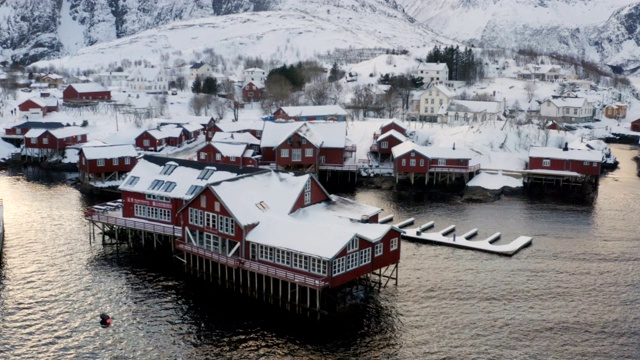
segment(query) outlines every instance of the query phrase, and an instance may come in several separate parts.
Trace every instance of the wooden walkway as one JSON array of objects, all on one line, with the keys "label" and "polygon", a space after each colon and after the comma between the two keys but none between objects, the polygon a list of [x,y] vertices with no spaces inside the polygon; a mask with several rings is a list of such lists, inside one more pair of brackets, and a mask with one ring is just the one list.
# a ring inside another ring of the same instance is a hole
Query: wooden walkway
[{"label": "wooden walkway", "polygon": [[[498,232],[483,240],[469,240],[477,235],[479,229],[473,229],[460,236],[455,235],[447,236],[455,231],[455,225],[452,225],[438,232],[424,232],[434,226],[434,222],[431,221],[419,227],[404,230],[403,239],[449,246],[480,251],[507,256],[511,256],[532,243],[532,237],[526,236],[521,236],[506,244],[493,244],[501,238],[501,234]],[[404,225],[404,222],[399,225]]]}]

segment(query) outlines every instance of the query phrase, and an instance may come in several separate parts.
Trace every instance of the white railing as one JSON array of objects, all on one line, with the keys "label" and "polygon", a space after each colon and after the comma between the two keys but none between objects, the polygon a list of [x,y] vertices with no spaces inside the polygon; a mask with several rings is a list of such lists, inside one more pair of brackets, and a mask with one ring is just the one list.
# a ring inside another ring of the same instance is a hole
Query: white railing
[{"label": "white railing", "polygon": [[319,169],[324,170],[333,170],[352,171],[357,171],[358,169],[358,165],[352,164],[348,164],[350,165],[343,164],[345,165],[321,165],[320,164]]},{"label": "white railing", "polygon": [[177,249],[196,255],[201,256],[219,263],[235,268],[240,268],[276,278],[309,286],[311,287],[320,288],[328,286],[329,282],[325,280],[303,275],[293,271],[286,270],[272,266],[249,260],[228,257],[192,244],[177,240],[175,243]]},{"label": "white railing", "polygon": [[475,164],[477,165],[469,166],[449,166],[435,167],[431,167],[429,168],[429,172],[451,172],[458,173],[473,172],[479,170],[480,166],[480,164]]},{"label": "white railing", "polygon": [[178,236],[182,236],[182,231],[180,227],[176,227],[172,225],[156,224],[148,222],[124,218],[97,213],[93,210],[89,209],[84,217],[88,220],[129,228],[167,235]]}]

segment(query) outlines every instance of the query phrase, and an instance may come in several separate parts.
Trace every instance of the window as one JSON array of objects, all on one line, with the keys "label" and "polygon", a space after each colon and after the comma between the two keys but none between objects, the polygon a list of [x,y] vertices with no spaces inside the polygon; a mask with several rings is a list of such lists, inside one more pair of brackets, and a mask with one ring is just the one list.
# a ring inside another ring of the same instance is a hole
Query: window
[{"label": "window", "polygon": [[304,195],[304,204],[306,205],[310,204],[311,200],[311,193],[309,192],[305,192]]},{"label": "window", "polygon": [[202,180],[208,180],[214,172],[215,170],[216,169],[211,167],[207,167],[201,171],[197,178],[197,179]]},{"label": "window", "polygon": [[220,214],[218,219],[219,221],[218,228],[220,232],[226,234],[231,235],[235,235],[235,223],[234,219],[226,216],[221,215]]},{"label": "window", "polygon": [[280,154],[282,158],[288,158],[289,156],[289,149],[281,149],[281,154]]},{"label": "window", "polygon": [[214,211],[219,212],[220,212],[220,203],[217,201],[215,201],[214,204]]},{"label": "window", "polygon": [[348,271],[358,267],[359,265],[359,255],[358,251],[350,254],[349,253],[346,257],[346,270]]},{"label": "window", "polygon": [[201,195],[200,198],[200,207],[205,208],[206,208],[206,195]]},{"label": "window", "polygon": [[550,167],[551,164],[550,159],[543,159],[542,164],[542,166],[546,167]]},{"label": "window", "polygon": [[357,237],[353,237],[349,242],[347,246],[347,251],[350,252],[354,251],[358,249],[359,241]]},{"label": "window", "polygon": [[292,161],[301,161],[302,155],[302,149],[292,149]]},{"label": "window", "polygon": [[424,165],[424,159],[421,159],[420,162],[420,167],[423,167]]},{"label": "window", "polygon": [[381,148],[383,149],[387,149],[389,144],[387,143],[389,142],[384,141],[382,142],[381,143]]},{"label": "window", "polygon": [[338,275],[345,272],[345,257],[340,257],[342,258],[335,259],[333,262],[333,276]]},{"label": "window", "polygon": [[169,193],[170,192],[176,187],[176,183],[174,182],[169,181],[167,182],[166,182],[162,189],[162,191]]},{"label": "window", "polygon": [[191,196],[195,194],[201,190],[202,188],[202,186],[196,185],[191,185],[186,194],[186,195]]},{"label": "window", "polygon": [[319,258],[311,257],[310,260],[310,272],[321,275],[326,275],[327,273],[327,262],[320,259]]},{"label": "window", "polygon": [[310,178],[306,181],[304,191],[308,191],[307,192],[311,191],[311,180]]},{"label": "window", "polygon": [[411,152],[410,155],[411,157],[415,157],[415,152]]},{"label": "window", "polygon": [[448,165],[446,163],[446,159],[438,159],[438,165],[440,166],[444,166]]},{"label": "window", "polygon": [[258,253],[257,255],[258,251],[257,249],[258,245],[254,243],[251,243],[250,246],[250,259],[254,259],[253,260],[257,259]]},{"label": "window", "polygon": [[134,209],[134,213],[136,217],[145,218],[154,220],[158,220],[166,222],[171,222],[171,212],[169,209],[165,209],[135,204]]},{"label": "window", "polygon": [[577,115],[578,114],[578,110],[576,109],[574,109],[574,115]]},{"label": "window", "polygon": [[589,166],[590,164],[590,162],[586,161],[582,163],[584,164],[582,165]]},{"label": "window", "polygon": [[37,144],[37,138],[31,138],[30,140],[31,144]]},{"label": "window", "polygon": [[398,248],[398,238],[393,238],[392,240],[391,238],[390,249],[392,251],[397,250]]},{"label": "window", "polygon": [[231,162],[235,162],[236,161],[236,157],[234,156],[230,156],[229,159]]},{"label": "window", "polygon": [[364,249],[359,252],[360,256],[360,257],[359,261],[361,265],[367,264],[371,262],[371,248],[368,248]]},{"label": "window", "polygon": [[119,160],[118,158],[114,158],[113,160],[112,158],[112,165],[116,166],[119,165]]},{"label": "window", "polygon": [[127,156],[127,157],[124,158],[124,161],[125,165],[130,165],[131,163],[131,158]]},{"label": "window", "polygon": [[193,225],[202,226],[203,224],[203,211],[195,208],[189,208],[189,223]]},{"label": "window", "polygon": [[323,164],[326,162],[326,158],[323,154],[323,156],[320,156],[319,161],[322,165]]},{"label": "window", "polygon": [[305,148],[305,157],[313,157],[313,150],[315,149],[311,148],[307,148],[306,150]]},{"label": "window", "polygon": [[375,249],[375,256],[377,257],[383,254],[383,243],[378,243],[380,244],[376,244]]},{"label": "window", "polygon": [[105,160],[103,159],[98,159],[97,162],[97,166],[101,166],[99,167],[105,166]]},{"label": "window", "polygon": [[303,145],[307,143],[307,139],[306,138],[302,138],[301,142]]},{"label": "window", "polygon": [[140,178],[136,176],[131,176],[125,185],[130,186],[134,186],[138,182]]},{"label": "window", "polygon": [[416,159],[410,159],[410,166],[416,166]]},{"label": "window", "polygon": [[148,189],[149,190],[158,190],[163,186],[165,182],[162,180],[160,180],[154,179]]},{"label": "window", "polygon": [[144,139],[143,142],[143,146],[150,146],[150,140],[148,139]]},{"label": "window", "polygon": [[594,162],[593,165],[595,167],[597,167],[597,162]]},{"label": "window", "polygon": [[200,152],[199,157],[202,160],[206,159],[206,154],[207,156],[206,152]]},{"label": "window", "polygon": [[43,140],[42,143],[44,144],[48,144],[48,137],[45,137],[41,140]]},{"label": "window", "polygon": [[402,166],[406,166],[406,159],[402,159],[401,162]]}]

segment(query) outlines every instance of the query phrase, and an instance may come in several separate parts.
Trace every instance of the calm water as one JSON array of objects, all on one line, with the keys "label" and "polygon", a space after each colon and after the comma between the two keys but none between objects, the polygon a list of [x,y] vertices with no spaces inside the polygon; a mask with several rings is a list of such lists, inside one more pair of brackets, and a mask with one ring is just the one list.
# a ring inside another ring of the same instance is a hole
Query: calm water
[{"label": "calm water", "polygon": [[[637,151],[619,145],[614,149],[622,168],[602,179],[599,196],[594,205],[583,206],[509,198],[490,204],[463,204],[433,201],[419,197],[369,190],[358,191],[354,198],[382,207],[398,219],[414,216],[419,224],[434,219],[438,230],[455,223],[459,234],[477,226],[482,237],[500,231],[506,241],[521,235],[534,236],[533,245],[510,258],[457,249],[404,242],[399,287],[389,287],[362,307],[333,321],[318,324],[281,317],[270,309],[185,279],[151,257],[119,252],[114,248],[88,243],[89,228],[83,219],[82,209],[94,200],[86,198],[53,175],[0,173],[0,197],[4,198],[6,231],[4,256],[0,277],[0,358],[269,358],[390,358],[411,359],[434,358],[479,358],[640,359],[640,182],[632,158]],[[98,324],[98,314],[105,311],[115,318],[113,327],[104,330]]]}]

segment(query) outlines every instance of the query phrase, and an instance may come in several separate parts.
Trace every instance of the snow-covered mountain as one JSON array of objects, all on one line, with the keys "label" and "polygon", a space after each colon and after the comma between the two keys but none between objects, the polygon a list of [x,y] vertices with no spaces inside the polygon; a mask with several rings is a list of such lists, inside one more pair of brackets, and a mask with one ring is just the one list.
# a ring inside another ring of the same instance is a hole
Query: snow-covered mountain
[{"label": "snow-covered mountain", "polygon": [[199,60],[197,54],[209,48],[226,60],[259,56],[266,60],[272,60],[278,64],[308,59],[335,49],[355,49],[379,47],[389,49],[406,48],[414,54],[426,53],[436,44],[441,44],[443,40],[431,32],[427,27],[415,23],[403,13],[393,7],[394,2],[353,0],[309,0],[302,2],[295,0],[283,0],[277,4],[283,8],[297,4],[295,10],[249,12],[174,22],[119,39],[99,43],[82,49],[60,59],[37,63],[38,67],[52,64],[59,68],[75,69],[96,68],[125,59],[132,61],[145,59],[157,64],[162,56],[169,61],[181,58],[187,61]]},{"label": "snow-covered mountain", "polygon": [[[300,12],[315,17],[321,12],[330,20],[329,26],[338,25],[337,17],[341,17],[346,29],[349,24],[369,19],[371,28],[367,30],[374,33],[379,32],[375,20],[383,18],[391,19],[403,24],[399,29],[410,33],[411,18],[404,14],[394,0],[207,0],[0,0],[0,45],[3,57],[9,60],[27,63],[74,53],[84,47],[132,35],[177,21],[248,12],[279,11]],[[262,28],[266,35],[271,32],[269,28]]]},{"label": "snow-covered mountain", "polygon": [[640,66],[640,36],[637,31],[640,20],[640,1],[636,0],[432,0],[428,1],[416,0],[397,0],[407,13],[436,32],[456,40],[482,47],[499,47],[511,49],[530,49],[574,55],[596,61],[631,69]]}]

